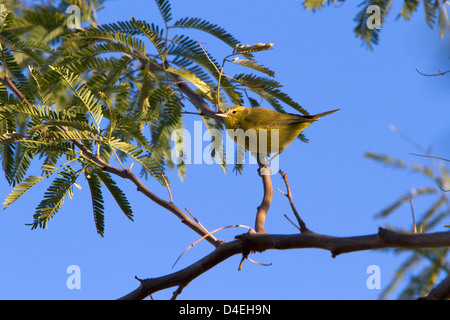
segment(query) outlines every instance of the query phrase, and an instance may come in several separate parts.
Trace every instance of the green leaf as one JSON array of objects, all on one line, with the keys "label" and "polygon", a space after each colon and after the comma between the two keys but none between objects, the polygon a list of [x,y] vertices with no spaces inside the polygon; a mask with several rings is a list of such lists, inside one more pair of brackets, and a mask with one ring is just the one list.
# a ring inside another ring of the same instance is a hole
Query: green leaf
[{"label": "green leaf", "polygon": [[52,105],[54,101],[52,92],[50,89],[50,85],[49,83],[41,73],[40,71],[36,69],[31,66],[29,66],[29,68],[30,74],[35,81],[38,87],[38,93],[40,96],[43,105]]},{"label": "green leaf", "polygon": [[8,182],[13,186],[14,186],[21,182],[25,176],[26,173],[30,165],[34,155],[31,151],[26,148],[22,144],[18,144],[16,151],[14,162],[14,167],[12,172],[8,176],[5,169],[5,175],[7,175]]},{"label": "green leaf", "polygon": [[[367,12],[367,8],[372,5],[377,6],[380,10],[380,19],[386,16],[390,7],[391,0],[365,0],[360,6],[360,10],[354,20],[357,24],[354,30],[355,34],[363,40],[371,51],[374,45],[378,44],[379,34],[381,29],[373,28],[369,28],[367,24],[368,20],[373,18],[371,11]],[[384,23],[381,20],[380,23]]]},{"label": "green leaf", "polygon": [[383,210],[375,216],[376,218],[385,217],[391,214],[403,204],[408,201],[409,201],[411,197],[415,197],[428,194],[433,194],[437,193],[437,189],[433,188],[425,187],[414,191],[413,193],[409,192],[404,195],[392,204]]},{"label": "green leaf", "polygon": [[165,183],[163,178],[164,174],[164,170],[160,163],[156,162],[154,158],[148,153],[144,153],[144,151],[136,146],[128,143],[117,140],[114,140],[109,142],[110,147],[117,149],[126,154],[136,161],[149,173],[159,181],[165,187]]},{"label": "green leaf", "polygon": [[184,69],[178,69],[171,67],[170,67],[166,69],[166,71],[171,73],[176,74],[187,80],[190,83],[199,89],[201,93],[209,99],[213,101],[214,101],[215,97],[215,93],[208,84],[207,84],[193,73],[188,70]]},{"label": "green leaf", "polygon": [[96,28],[99,30],[116,33],[114,32],[120,32],[125,34],[136,35],[141,33],[141,31],[130,21],[117,21],[119,22],[110,23],[101,25]]},{"label": "green leaf", "polygon": [[240,74],[233,77],[236,81],[249,88],[256,93],[269,102],[276,110],[280,112],[284,112],[284,111],[278,100],[285,103],[305,115],[309,114],[306,110],[286,94],[279,89],[282,85],[278,82],[272,79],[264,77],[256,76],[252,74]]},{"label": "green leaf", "polygon": [[166,24],[172,19],[170,2],[167,0],[155,0],[155,1]]},{"label": "green leaf", "polygon": [[404,0],[404,2],[400,13],[402,17],[406,20],[410,20],[411,17],[414,12],[416,11],[420,1],[418,0]]},{"label": "green leaf", "polygon": [[258,71],[262,72],[272,77],[275,75],[274,71],[271,70],[257,63],[256,61],[249,59],[241,60],[243,59],[236,58],[232,60],[231,61],[231,62],[236,64],[251,68]]},{"label": "green leaf", "polygon": [[72,197],[73,193],[72,189],[81,171],[74,171],[70,166],[66,166],[58,175],[60,177],[56,177],[44,194],[44,198],[36,208],[36,213],[33,215],[34,219],[32,230],[39,226],[45,228],[48,222],[60,209],[64,203],[67,195]]},{"label": "green leaf", "polygon": [[30,176],[24,180],[15,187],[5,200],[3,204],[5,209],[19,199],[20,197],[37,184],[45,178],[41,176]]},{"label": "green leaf", "polygon": [[144,21],[139,21],[135,20],[132,16],[132,22],[151,42],[154,45],[158,52],[162,60],[164,61],[167,54],[167,52],[163,38],[162,30],[160,30],[158,26],[156,26],[153,24],[149,25]]},{"label": "green leaf", "polygon": [[327,0],[304,0],[303,5],[304,3],[305,8],[308,9],[315,11],[317,9],[321,9],[325,4]]},{"label": "green leaf", "polygon": [[112,33],[114,32],[105,31],[97,29],[90,29],[85,31],[73,34],[71,37],[78,38],[96,40],[102,40],[120,43],[130,48],[134,49],[144,55],[145,55],[145,45],[143,41],[129,34],[126,34],[119,32]]},{"label": "green leaf", "polygon": [[424,0],[425,19],[428,25],[432,28],[436,22],[437,12],[439,9],[439,1],[433,0]]},{"label": "green leaf", "polygon": [[1,34],[3,30],[7,30],[15,24],[15,16],[14,12],[8,10],[7,8],[4,4],[0,4],[0,34]]},{"label": "green leaf", "polygon": [[116,183],[107,172],[95,169],[94,173],[98,176],[108,189],[120,208],[127,218],[133,221],[133,214],[131,206],[126,197],[125,193],[118,187]]},{"label": "green leaf", "polygon": [[239,41],[224,29],[215,24],[209,22],[200,18],[191,18],[187,17],[176,21],[172,27],[173,28],[177,27],[180,28],[190,28],[200,30],[208,33],[221,40],[230,46],[234,47],[239,44]]},{"label": "green leaf", "polygon": [[83,105],[87,110],[95,123],[98,129],[100,128],[100,123],[102,116],[102,109],[101,104],[91,91],[81,80],[78,76],[72,73],[68,70],[64,68],[57,68],[50,66],[50,68],[58,73],[63,81],[67,84],[77,98],[79,98]]},{"label": "green leaf", "polygon": [[104,220],[104,208],[103,203],[104,203],[102,194],[100,181],[97,175],[90,171],[85,171],[85,176],[88,182],[89,187],[91,195],[92,205],[94,217],[95,224],[97,233],[103,237],[105,229]]},{"label": "green leaf", "polygon": [[233,54],[245,54],[247,53],[258,52],[267,50],[271,50],[273,47],[273,43],[264,44],[262,43],[257,43],[259,44],[249,45],[237,45],[234,47]]},{"label": "green leaf", "polygon": [[396,160],[391,158],[391,157],[384,155],[378,155],[374,153],[370,152],[366,152],[365,155],[367,157],[376,161],[381,162],[390,166],[397,168],[406,168],[406,166],[402,160],[400,159]]},{"label": "green leaf", "polygon": [[28,81],[16,59],[12,53],[8,48],[1,48],[0,53],[0,62],[5,69],[6,72],[11,76],[11,80],[14,84],[25,97],[28,101],[33,102],[33,94],[28,82]]}]

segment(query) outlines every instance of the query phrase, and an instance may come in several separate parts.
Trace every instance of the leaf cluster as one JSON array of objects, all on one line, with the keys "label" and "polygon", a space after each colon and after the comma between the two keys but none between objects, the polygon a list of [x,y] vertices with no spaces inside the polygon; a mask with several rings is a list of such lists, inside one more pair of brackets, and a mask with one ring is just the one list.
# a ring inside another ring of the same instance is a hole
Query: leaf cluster
[{"label": "leaf cluster", "polygon": [[[366,157],[393,168],[421,175],[430,180],[431,184],[415,188],[402,195],[395,201],[377,214],[376,218],[386,218],[399,211],[405,204],[415,217],[416,232],[428,232],[437,227],[450,218],[450,202],[446,188],[450,181],[450,171],[440,159],[433,158],[433,166],[419,163],[406,163],[400,159],[395,159],[389,156],[372,153],[366,153]],[[450,272],[448,265],[448,248],[440,248],[408,250],[399,248],[400,249],[391,249],[396,254],[407,254],[408,256],[397,270],[393,279],[380,296],[384,299],[395,290],[406,277],[408,282],[399,295],[399,299],[415,299],[420,296],[424,296],[435,286],[442,276],[447,276]],[[429,206],[421,213],[415,212],[414,203],[418,198],[428,197]]]},{"label": "leaf cluster", "polygon": [[[188,17],[174,20],[169,0],[155,0],[164,24],[133,19],[102,24],[97,19],[97,14],[103,5],[103,1],[67,0],[55,4],[51,1],[27,7],[15,0],[0,6],[0,155],[6,180],[13,189],[4,202],[4,209],[10,206],[32,188],[49,180],[49,185],[35,211],[31,228],[44,227],[60,211],[66,198],[77,196],[76,189],[89,190],[96,229],[103,236],[105,228],[104,190],[111,194],[127,218],[133,219],[131,206],[115,178],[78,147],[82,145],[98,159],[126,170],[139,167],[141,177],[152,178],[164,187],[168,186],[165,174],[167,168],[176,169],[182,178],[186,173],[186,164],[172,162],[172,132],[184,128],[183,112],[189,105],[202,113],[202,107],[186,98],[180,84],[187,84],[190,90],[216,108],[237,104],[257,106],[264,100],[281,112],[286,105],[306,114],[302,107],[281,90],[282,85],[274,79],[274,72],[256,62],[252,53],[272,49],[272,44],[243,45],[223,28],[206,20]],[[220,63],[195,40],[183,31],[199,30],[228,45],[231,53]],[[231,76],[224,72],[225,63],[232,63],[248,71]],[[208,129],[222,129],[222,123],[212,119],[202,118]],[[29,174],[33,163],[40,168],[40,174]],[[80,16],[74,16],[68,8],[79,8]],[[79,19],[76,24],[68,24],[69,17]],[[212,158],[225,154],[211,150]],[[224,170],[228,170],[223,157],[220,161]],[[241,157],[242,150],[237,150],[235,156]],[[235,167],[235,171],[241,172],[243,167]]]},{"label": "leaf cluster", "polygon": [[[392,7],[393,0],[364,0],[357,6],[360,8],[354,20],[356,23],[354,30],[355,35],[363,40],[369,49],[373,49],[373,45],[378,44],[380,32]],[[445,1],[435,0],[404,0],[401,8],[397,15],[396,19],[401,17],[408,22],[421,5],[424,12],[425,20],[430,28],[438,27],[441,38],[443,38],[446,29],[450,27],[449,19],[446,5],[449,4]],[[337,8],[345,4],[346,0],[304,0],[303,3],[306,9],[314,11],[319,10],[326,6],[335,5]],[[367,21],[374,12],[367,11],[368,7],[375,5],[380,9],[380,17],[381,28],[368,28]]]}]

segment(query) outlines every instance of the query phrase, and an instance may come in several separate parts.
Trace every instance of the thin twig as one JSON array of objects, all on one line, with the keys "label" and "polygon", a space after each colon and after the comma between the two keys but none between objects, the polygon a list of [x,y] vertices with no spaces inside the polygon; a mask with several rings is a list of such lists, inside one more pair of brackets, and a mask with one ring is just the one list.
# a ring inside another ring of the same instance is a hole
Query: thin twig
[{"label": "thin twig", "polygon": [[[196,219],[194,215],[186,208],[185,209],[188,213],[199,226],[204,230],[205,234],[208,234],[209,232],[200,222],[198,219]],[[213,238],[217,240],[215,241],[222,242],[213,236],[211,235],[209,235]]]},{"label": "thin twig", "polygon": [[270,266],[273,264],[271,263],[266,264],[262,263],[261,263],[247,257],[246,259],[253,263],[263,266]]},{"label": "thin twig", "polygon": [[287,194],[284,195],[289,199],[289,200],[291,207],[296,218],[299,224],[300,230],[301,233],[310,231],[306,226],[304,222],[300,217],[296,208],[293,201],[291,192],[288,180],[288,175],[281,170],[279,172],[283,178],[287,189]]},{"label": "thin twig", "polygon": [[183,289],[190,283],[184,283],[186,284],[179,285],[177,289],[173,292],[173,295],[170,300],[176,300],[177,296],[182,293]]},{"label": "thin twig", "polygon": [[421,157],[424,157],[436,159],[445,161],[450,162],[450,159],[447,159],[439,157],[427,155],[423,155],[412,153],[409,154]]},{"label": "thin twig", "polygon": [[165,175],[161,175],[161,176],[163,179],[168,190],[169,195],[170,203],[173,203],[173,200],[170,187],[165,177],[163,176]]},{"label": "thin twig", "polygon": [[184,111],[180,113],[184,114],[197,115],[201,116],[205,116],[205,114],[196,112],[192,112]]},{"label": "thin twig", "polygon": [[248,257],[248,254],[243,253],[242,256],[241,260],[238,267],[238,271],[240,271],[242,270],[242,266],[244,261],[247,260],[255,264],[257,264],[263,266],[271,266],[272,264],[273,263],[266,264],[258,262]]},{"label": "thin twig", "polygon": [[413,223],[413,232],[416,233],[417,233],[417,230],[415,220],[414,210],[413,206],[412,197],[410,197],[410,203],[412,215]]},{"label": "thin twig", "polygon": [[289,218],[285,213],[284,216],[292,225],[294,225],[301,233],[301,229],[291,220]]},{"label": "thin twig", "polygon": [[[419,156],[420,157],[424,157],[440,160],[450,162],[450,160],[448,159],[443,158],[434,156],[426,155],[414,154],[416,153],[411,153],[411,155]],[[444,192],[450,192],[450,189],[446,189],[441,185],[439,185],[440,189]]]},{"label": "thin twig", "polygon": [[420,74],[424,76],[430,77],[435,76],[440,76],[445,75],[445,74],[450,72],[450,70],[443,72],[442,73],[439,69],[437,74],[426,74],[421,72],[416,68],[415,70]]},{"label": "thin twig", "polygon": [[197,224],[202,225],[200,223],[186,207],[185,209],[188,213],[193,219]]},{"label": "thin twig", "polygon": [[249,227],[244,225],[231,225],[229,226],[221,227],[210,232],[209,232],[193,243],[182,252],[173,265],[172,268],[174,268],[177,263],[180,259],[187,251],[198,243],[202,240],[206,238],[211,236],[216,232],[229,228],[236,227],[240,227],[245,228],[249,230],[253,230]]}]

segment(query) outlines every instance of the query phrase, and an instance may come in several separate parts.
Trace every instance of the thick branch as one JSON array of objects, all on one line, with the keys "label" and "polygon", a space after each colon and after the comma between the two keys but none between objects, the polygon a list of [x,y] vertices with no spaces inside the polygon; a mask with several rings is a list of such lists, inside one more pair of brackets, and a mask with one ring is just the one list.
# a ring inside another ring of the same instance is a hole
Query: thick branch
[{"label": "thick branch", "polygon": [[429,293],[426,297],[422,297],[418,299],[421,300],[450,300],[450,277],[445,278],[442,282],[429,292]]},{"label": "thick branch", "polygon": [[214,251],[195,263],[177,272],[162,277],[140,280],[140,287],[120,299],[143,299],[153,293],[168,288],[176,286],[183,286],[202,274],[235,254],[247,255],[249,252],[256,251],[260,252],[271,249],[283,250],[288,249],[315,248],[329,250],[334,258],[340,254],[358,251],[386,248],[407,248],[411,249],[450,246],[450,232],[424,233],[409,233],[392,231],[380,228],[378,234],[349,237],[336,237],[318,234],[310,231],[305,233],[289,235],[261,234],[256,233],[239,236],[236,240],[219,245]]},{"label": "thick branch", "polygon": [[266,166],[264,160],[260,159],[264,156],[261,154],[255,154],[259,168],[258,171],[262,179],[264,193],[263,194],[263,199],[261,205],[257,209],[255,224],[255,231],[258,233],[266,233],[266,230],[264,229],[265,221],[266,217],[272,201],[273,195],[273,189],[270,172],[271,169]]}]

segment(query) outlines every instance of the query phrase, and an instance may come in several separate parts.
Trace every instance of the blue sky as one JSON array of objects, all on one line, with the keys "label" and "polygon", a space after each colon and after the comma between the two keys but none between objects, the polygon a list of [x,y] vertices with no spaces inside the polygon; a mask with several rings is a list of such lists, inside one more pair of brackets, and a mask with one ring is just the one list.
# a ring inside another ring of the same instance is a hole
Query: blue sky
[{"label": "blue sky", "polygon": [[[353,33],[356,4],[349,1],[338,8],[332,6],[315,13],[303,9],[302,1],[240,1],[174,0],[172,4],[173,18],[200,17],[223,27],[245,44],[274,42],[274,49],[256,54],[257,61],[274,70],[285,91],[312,114],[341,107],[339,112],[321,119],[304,131],[310,143],[294,142],[280,157],[280,168],[288,174],[296,206],[309,228],[315,232],[335,236],[351,236],[373,234],[386,223],[407,229],[412,229],[410,209],[406,205],[387,220],[374,219],[374,215],[412,188],[430,184],[424,177],[387,168],[364,157],[366,151],[392,155],[408,161],[431,163],[427,160],[409,154],[420,151],[388,127],[392,124],[423,147],[432,147],[436,156],[449,158],[450,124],[448,77],[425,77],[418,74],[416,68],[427,74],[450,69],[448,36],[443,39],[425,24],[422,6],[409,23],[395,18],[399,8],[397,3],[382,28],[379,45],[370,52]],[[131,183],[119,181],[133,206],[135,222],[129,221],[110,198],[106,197],[106,230],[104,239],[96,234],[88,189],[75,190],[75,195],[50,222],[47,229],[31,230],[23,224],[31,222],[34,210],[45,189],[34,190],[0,214],[0,299],[116,299],[139,286],[134,277],[144,278],[162,276],[187,266],[210,252],[213,248],[207,242],[201,243],[186,253],[172,270],[172,265],[178,257],[198,236],[175,217],[137,192]],[[328,251],[313,249],[270,251],[250,256],[254,260],[272,265],[267,267],[245,262],[241,272],[237,271],[241,256],[235,256],[196,279],[185,288],[179,299],[377,299],[381,291],[366,288],[367,268],[372,265],[380,266],[382,290],[387,285],[404,256],[383,252],[369,251],[344,254],[333,259]],[[262,186],[254,164],[246,166],[243,175],[224,174],[218,165],[190,165],[184,182],[179,180],[176,172],[168,172],[175,205],[189,209],[208,230],[235,224],[253,226],[256,209],[262,198]],[[153,1],[106,1],[97,19],[104,23],[135,18],[157,23],[161,20]],[[293,217],[287,200],[281,193],[276,192],[265,224],[269,233],[293,233],[297,231],[282,215]],[[196,36],[219,61],[232,50],[206,35],[195,31]],[[81,289],[68,290],[66,268],[75,264],[81,269]],[[224,240],[231,240],[246,229],[228,229],[215,235]],[[146,184],[157,195],[168,199],[167,190],[150,179]],[[420,199],[415,202],[416,213],[419,217],[429,202]],[[169,299],[175,287],[155,294],[154,299]],[[285,189],[281,176],[272,177],[274,188]],[[0,197],[4,199],[11,190],[5,183],[0,185]],[[187,129],[194,117],[187,115],[185,121]]]}]

